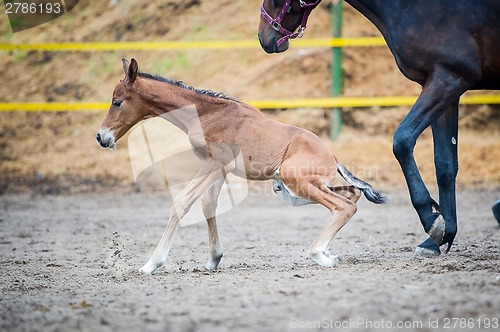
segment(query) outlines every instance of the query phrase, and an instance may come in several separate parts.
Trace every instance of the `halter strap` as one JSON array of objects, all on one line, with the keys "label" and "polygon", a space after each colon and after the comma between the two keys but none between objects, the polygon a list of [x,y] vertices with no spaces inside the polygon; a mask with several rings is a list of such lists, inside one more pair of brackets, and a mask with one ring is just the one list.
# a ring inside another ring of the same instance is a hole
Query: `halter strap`
[{"label": "halter strap", "polygon": [[312,3],[307,3],[303,0],[299,0],[300,6],[304,9],[304,13],[302,17],[301,23],[298,28],[296,32],[292,32],[282,27],[281,23],[284,17],[291,9],[291,4],[292,0],[286,0],[286,1],[277,17],[275,19],[270,16],[267,12],[264,7],[264,1],[262,4],[260,10],[263,17],[270,25],[274,29],[280,33],[285,35],[276,42],[278,47],[287,40],[297,38],[301,38],[306,28],[307,21],[309,16],[311,12],[322,0],[317,0]]}]

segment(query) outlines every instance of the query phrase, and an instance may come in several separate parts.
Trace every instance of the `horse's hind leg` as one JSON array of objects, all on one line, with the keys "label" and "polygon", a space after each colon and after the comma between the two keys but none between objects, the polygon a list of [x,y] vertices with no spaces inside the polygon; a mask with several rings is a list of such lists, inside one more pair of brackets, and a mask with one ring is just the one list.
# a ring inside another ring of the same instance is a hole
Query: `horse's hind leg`
[{"label": "horse's hind leg", "polygon": [[[458,144],[458,103],[455,103],[437,120],[432,125],[432,129],[434,145],[434,159],[436,171],[436,175],[439,191],[439,211],[443,216],[446,223],[445,233],[443,242],[448,244],[448,251],[454,239],[457,232],[456,198],[455,191],[456,178],[458,171],[458,154],[457,150]],[[427,240],[418,246],[415,252],[416,255],[427,256],[432,256],[439,255],[440,251],[439,246],[433,241]]]},{"label": "horse's hind leg", "polygon": [[492,209],[493,214],[498,223],[500,224],[500,199],[493,204]]},{"label": "horse's hind leg", "polygon": [[420,175],[413,153],[417,138],[430,125],[436,121],[453,105],[457,104],[460,96],[466,89],[467,82],[442,69],[438,69],[431,76],[414,106],[395,132],[394,139],[394,153],[403,171],[409,190],[412,203],[417,212],[425,230],[437,245],[441,245],[445,236],[445,221],[440,213],[439,206],[431,197]]},{"label": "horse's hind leg", "polygon": [[216,221],[216,209],[221,188],[224,182],[224,178],[220,178],[211,188],[202,195],[201,199],[203,212],[207,222],[208,228],[209,254],[209,259],[207,263],[207,269],[212,270],[216,269],[223,255],[223,248],[218,231]]}]

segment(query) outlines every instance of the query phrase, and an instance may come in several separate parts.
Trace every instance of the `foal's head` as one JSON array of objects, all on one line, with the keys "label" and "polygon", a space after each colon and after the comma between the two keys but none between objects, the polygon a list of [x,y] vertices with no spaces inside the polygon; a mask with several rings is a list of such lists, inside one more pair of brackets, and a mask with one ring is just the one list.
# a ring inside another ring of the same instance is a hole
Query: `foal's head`
[{"label": "foal's head", "polygon": [[141,120],[147,117],[149,113],[147,108],[141,101],[141,96],[137,91],[138,83],[137,79],[138,75],[138,64],[135,59],[131,59],[130,64],[126,59],[122,59],[125,78],[118,83],[114,90],[111,105],[102,123],[96,138],[99,144],[105,148],[112,148],[116,146],[116,141],[122,137],[129,129]]}]

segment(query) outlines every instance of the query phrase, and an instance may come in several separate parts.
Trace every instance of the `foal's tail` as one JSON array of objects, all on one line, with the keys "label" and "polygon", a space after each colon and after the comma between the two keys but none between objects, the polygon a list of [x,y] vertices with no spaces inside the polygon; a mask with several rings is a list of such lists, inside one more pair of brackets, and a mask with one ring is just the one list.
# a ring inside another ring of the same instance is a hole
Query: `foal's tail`
[{"label": "foal's tail", "polygon": [[368,183],[356,177],[341,163],[337,161],[337,170],[339,174],[343,177],[346,182],[362,191],[367,199],[372,202],[376,204],[383,204],[389,202],[388,198],[382,195],[376,190]]}]

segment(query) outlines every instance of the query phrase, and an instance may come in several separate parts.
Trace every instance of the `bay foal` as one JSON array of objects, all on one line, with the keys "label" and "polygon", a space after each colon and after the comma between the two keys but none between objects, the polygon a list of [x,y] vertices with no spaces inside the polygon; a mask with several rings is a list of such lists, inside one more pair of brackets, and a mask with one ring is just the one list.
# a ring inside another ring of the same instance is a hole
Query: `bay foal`
[{"label": "bay foal", "polygon": [[[180,221],[197,199],[201,198],[203,212],[208,224],[210,257],[207,265],[207,269],[216,269],[224,252],[217,229],[215,214],[218,197],[226,175],[230,173],[251,180],[274,180],[273,187],[276,193],[292,205],[318,203],[331,210],[332,216],[329,224],[309,248],[307,255],[323,266],[335,266],[338,256],[331,255],[328,248],[335,235],[354,215],[361,190],[369,200],[375,203],[383,203],[387,200],[367,183],[353,176],[328,150],[317,136],[306,130],[277,122],[267,118],[258,110],[246,104],[208,90],[197,90],[182,83],[140,72],[136,61],[123,59],[124,78],[116,87],[113,93],[112,103],[96,137],[100,145],[105,148],[113,148],[118,140],[134,125],[147,118],[161,116],[174,124],[186,133],[195,153],[203,162],[196,176],[174,200],[166,229],[156,249],[149,260],[139,271],[150,274],[164,264]],[[334,187],[333,182],[337,172],[351,185]],[[196,112],[187,112],[189,107]]]}]

